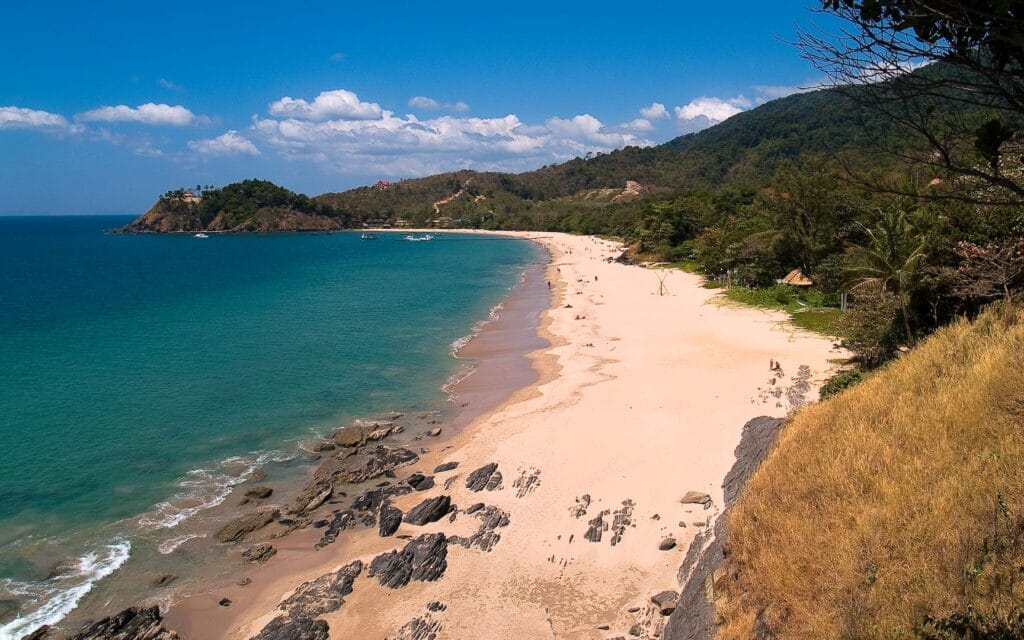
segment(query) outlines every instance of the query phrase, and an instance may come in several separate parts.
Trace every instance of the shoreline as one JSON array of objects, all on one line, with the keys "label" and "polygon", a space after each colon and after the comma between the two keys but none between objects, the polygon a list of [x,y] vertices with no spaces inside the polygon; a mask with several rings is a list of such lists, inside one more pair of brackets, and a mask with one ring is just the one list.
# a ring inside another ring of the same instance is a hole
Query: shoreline
[{"label": "shoreline", "polygon": [[[70,634],[84,623],[141,601],[166,607],[196,592],[205,592],[233,576],[250,572],[252,568],[239,560],[237,545],[226,546],[213,541],[214,535],[226,519],[243,512],[239,502],[248,489],[269,484],[274,491],[269,503],[256,502],[260,505],[289,500],[315,470],[318,454],[306,447],[318,437],[312,435],[289,443],[294,452],[279,459],[273,457],[258,469],[252,469],[230,487],[227,494],[210,507],[201,507],[178,529],[155,549],[168,561],[161,560],[156,571],[148,559],[136,560],[130,566],[120,567],[119,575],[111,575],[82,596],[82,601],[53,626],[55,635]],[[488,350],[503,346],[492,337],[506,329],[510,321],[519,333],[523,313],[529,315],[531,305],[536,306],[535,316],[546,306],[546,287],[543,305],[531,300],[522,301],[530,272],[543,285],[543,273],[548,257],[541,251],[525,265],[518,282],[514,283],[491,308],[491,315],[478,319],[468,333],[450,346],[451,357],[469,366],[474,383],[486,382],[477,389],[463,390],[468,376],[456,374],[437,380],[438,389],[448,398],[439,397],[436,405],[395,407],[408,415],[398,422],[413,432],[439,423],[445,434],[430,440],[430,447],[446,448],[458,431],[480,414],[492,408],[522,386],[528,385],[535,377],[528,361],[509,363],[510,358],[504,357],[502,371],[490,373]],[[389,419],[394,410],[356,419],[370,423]],[[513,384],[497,379],[508,372],[510,365],[516,374]],[[148,516],[149,511],[114,524],[129,526],[134,521]],[[158,528],[141,532],[145,538],[159,537]],[[520,353],[538,346],[519,348]],[[322,437],[331,437],[328,430]],[[204,566],[197,571],[197,562]]]},{"label": "shoreline", "polygon": [[[274,619],[291,620],[278,603],[303,581],[314,580],[357,559],[364,565],[422,534],[441,534],[448,542],[442,576],[391,590],[362,571],[341,603],[321,613],[333,637],[398,637],[410,625],[444,631],[439,637],[540,637],[603,638],[637,630],[641,638],[660,635],[666,621],[649,602],[651,594],[678,587],[677,570],[694,535],[710,526],[723,505],[721,484],[731,466],[745,421],[762,414],[783,415],[809,398],[827,375],[834,352],[829,341],[787,325],[783,314],[706,305],[716,292],[699,288],[697,277],[682,273],[668,283],[669,296],[656,296],[657,282],[647,269],[611,263],[620,250],[617,244],[595,238],[559,234],[496,232],[541,242],[550,253],[551,303],[536,331],[551,345],[528,354],[539,379],[473,421],[444,447],[397,474],[397,483],[413,470],[428,472],[434,461],[459,462],[457,470],[439,474],[433,490],[394,497],[392,505],[406,514],[425,498],[449,496],[454,505],[447,518],[420,526],[402,523],[393,539],[370,529],[343,532],[335,544],[314,554],[309,551],[316,536],[301,530],[283,540],[277,559],[253,572],[261,577],[247,587],[237,587],[231,608],[217,607],[213,593],[171,607],[166,625],[190,637],[251,638]],[[477,501],[506,515],[495,543],[487,549],[457,546],[481,524],[467,507]],[[498,490],[476,492],[463,485],[468,473],[490,461],[502,475]],[[679,502],[686,491],[707,493],[710,508]],[[788,373],[769,373],[768,359],[782,360]],[[674,539],[671,550],[658,550],[667,537]],[[208,632],[193,626],[200,619]]]},{"label": "shoreline", "polygon": [[[419,460],[410,469],[421,469],[426,472],[451,449],[457,447],[466,428],[476,420],[528,389],[538,381],[539,374],[528,355],[547,345],[537,330],[541,323],[539,316],[547,309],[550,292],[544,283],[546,271],[551,260],[544,247],[538,245],[539,256],[525,267],[520,280],[492,309],[490,317],[480,320],[472,331],[452,346],[452,357],[468,366],[468,372],[458,372],[440,387],[447,396],[451,413],[442,420],[426,423],[427,428],[435,425],[443,431],[439,436],[398,443],[411,447],[415,444],[429,444],[430,450],[420,449]],[[254,593],[279,564],[304,565],[322,532],[312,528],[302,528],[266,538],[278,550],[277,557],[263,565],[238,567],[166,601],[168,625],[188,638],[221,637],[228,627],[220,623],[225,617],[230,622],[241,607],[230,610],[217,606],[219,597],[228,597],[240,604]],[[368,488],[376,483],[346,487],[355,491]],[[517,237],[511,234],[484,231],[486,235]],[[248,578],[253,581],[240,588],[238,578]],[[192,627],[197,611],[201,621],[198,627]],[[316,465],[305,474],[308,481],[316,469]],[[265,538],[257,535],[250,540],[254,543]],[[253,483],[238,486],[242,491]],[[211,601],[209,595],[214,593],[218,596]],[[293,497],[286,492],[281,499]],[[300,487],[292,486],[293,494]]]}]

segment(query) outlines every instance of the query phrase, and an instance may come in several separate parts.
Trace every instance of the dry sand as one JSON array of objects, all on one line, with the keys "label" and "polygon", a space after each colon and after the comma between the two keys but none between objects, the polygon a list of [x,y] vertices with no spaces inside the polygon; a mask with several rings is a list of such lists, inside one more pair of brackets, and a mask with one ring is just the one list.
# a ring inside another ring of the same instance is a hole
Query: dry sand
[{"label": "dry sand", "polygon": [[[447,572],[435,583],[416,582],[392,591],[362,573],[341,609],[327,616],[331,638],[399,638],[399,629],[417,617],[439,626],[438,638],[606,638],[623,635],[638,622],[648,637],[662,622],[647,604],[651,594],[679,587],[676,575],[689,543],[702,525],[712,523],[722,501],[720,483],[732,464],[744,422],[759,415],[783,416],[790,408],[785,388],[792,387],[800,364],[811,368],[807,398],[812,400],[838,354],[829,340],[793,328],[782,314],[710,303],[716,292],[702,288],[698,277],[674,270],[666,277],[667,295],[657,295],[659,272],[605,261],[620,252],[617,244],[594,238],[559,234],[519,233],[546,245],[553,256],[549,275],[556,294],[541,327],[552,346],[531,356],[541,381],[472,423],[449,450],[431,455],[415,468],[429,472],[438,461],[459,461],[456,471],[439,474],[433,490],[401,497],[394,502],[403,512],[425,498],[447,493],[461,509],[480,501],[508,512],[510,524],[497,530],[502,538],[490,552],[449,545]],[[336,543],[318,552],[309,551],[316,534],[301,532],[282,541],[280,554],[253,575],[253,583],[228,594],[236,602],[230,609],[218,608],[213,597],[174,608],[168,622],[186,637],[252,637],[275,615],[275,604],[302,581],[314,578],[359,557],[367,564],[377,553],[402,547],[404,540],[378,537],[374,530],[344,532]],[[504,478],[501,490],[472,493],[464,487],[464,476],[488,462],[496,462]],[[453,524],[446,519],[420,528],[403,522],[398,535],[441,531],[449,535],[470,535],[480,521],[461,512]],[[590,521],[603,512],[608,528],[597,543],[583,539]],[[711,494],[713,508],[680,504],[680,496],[691,490]],[[780,360],[785,375],[770,385],[769,359]],[[613,547],[615,512],[629,520]],[[679,542],[675,549],[659,552],[659,542],[670,535]],[[447,609],[427,613],[427,603],[440,600]],[[576,508],[585,494],[591,499],[584,515]],[[446,490],[443,481],[454,474],[460,477]]]}]

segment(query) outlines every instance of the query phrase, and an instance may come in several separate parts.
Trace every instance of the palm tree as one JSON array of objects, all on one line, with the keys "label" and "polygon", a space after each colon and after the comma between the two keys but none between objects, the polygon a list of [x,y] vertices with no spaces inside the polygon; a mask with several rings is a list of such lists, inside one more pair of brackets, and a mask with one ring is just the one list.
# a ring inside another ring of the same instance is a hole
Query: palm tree
[{"label": "palm tree", "polygon": [[914,338],[910,322],[908,293],[918,279],[921,266],[925,258],[923,238],[910,220],[904,207],[898,204],[880,211],[881,217],[877,226],[872,230],[862,226],[869,239],[867,246],[856,246],[853,250],[854,264],[847,272],[854,287],[874,285],[895,295],[899,303],[909,345],[913,345]]}]

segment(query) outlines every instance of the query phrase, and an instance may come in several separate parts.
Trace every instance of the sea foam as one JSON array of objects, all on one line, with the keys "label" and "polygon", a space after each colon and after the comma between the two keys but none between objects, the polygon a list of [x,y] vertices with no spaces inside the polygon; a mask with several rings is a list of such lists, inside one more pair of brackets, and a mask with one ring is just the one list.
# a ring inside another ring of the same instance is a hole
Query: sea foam
[{"label": "sea foam", "polygon": [[140,527],[147,530],[168,529],[175,527],[201,511],[212,508],[224,502],[230,494],[233,487],[249,479],[256,470],[269,462],[284,462],[294,457],[276,451],[272,452],[259,452],[246,456],[235,456],[221,461],[217,469],[195,469],[186,473],[184,478],[177,483],[181,490],[170,499],[159,503],[149,512],[139,517],[137,521]]},{"label": "sea foam", "polygon": [[86,553],[77,560],[73,567],[44,581],[33,583],[17,583],[10,581],[5,585],[12,594],[27,596],[32,603],[40,603],[37,608],[0,627],[0,640],[14,640],[29,634],[44,625],[51,625],[60,621],[77,606],[79,602],[92,588],[96,582],[111,574],[124,564],[130,556],[131,544],[126,540],[118,539],[98,550]]}]

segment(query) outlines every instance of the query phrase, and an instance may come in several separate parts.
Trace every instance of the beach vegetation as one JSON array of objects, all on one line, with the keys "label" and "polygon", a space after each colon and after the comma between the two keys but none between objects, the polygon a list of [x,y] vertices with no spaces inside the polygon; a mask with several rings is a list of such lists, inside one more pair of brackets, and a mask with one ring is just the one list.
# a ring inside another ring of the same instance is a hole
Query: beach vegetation
[{"label": "beach vegetation", "polygon": [[819,391],[819,395],[821,399],[825,399],[834,395],[861,382],[865,377],[865,373],[858,368],[842,370],[830,377],[822,386]]}]

